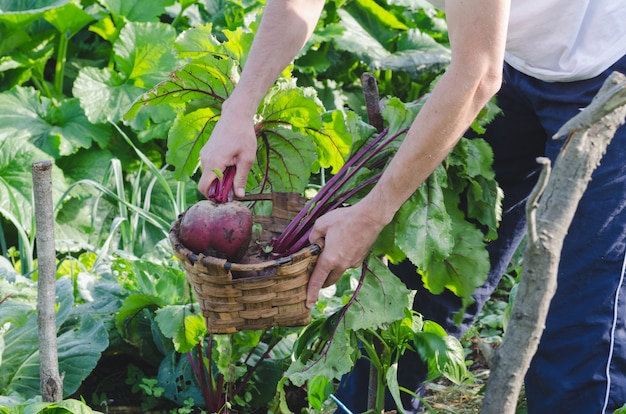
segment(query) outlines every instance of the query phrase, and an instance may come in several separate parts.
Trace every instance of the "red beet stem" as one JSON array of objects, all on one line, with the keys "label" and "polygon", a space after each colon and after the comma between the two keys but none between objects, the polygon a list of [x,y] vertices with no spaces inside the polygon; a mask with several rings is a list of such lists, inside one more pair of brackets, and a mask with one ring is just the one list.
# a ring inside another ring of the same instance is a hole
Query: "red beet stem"
[{"label": "red beet stem", "polygon": [[218,203],[222,203],[232,201],[234,196],[233,184],[236,173],[236,166],[228,166],[223,173],[223,175],[212,182],[208,190],[208,199]]}]

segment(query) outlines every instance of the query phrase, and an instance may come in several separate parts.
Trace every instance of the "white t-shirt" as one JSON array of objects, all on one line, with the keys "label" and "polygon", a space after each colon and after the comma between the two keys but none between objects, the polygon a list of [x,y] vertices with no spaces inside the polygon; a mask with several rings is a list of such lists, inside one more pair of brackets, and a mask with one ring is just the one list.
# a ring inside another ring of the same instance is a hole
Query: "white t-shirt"
[{"label": "white t-shirt", "polygon": [[[516,69],[531,76],[547,81],[571,81],[591,78],[599,74],[626,54],[626,0],[512,0],[506,47],[505,60]],[[428,0],[443,11],[444,0]]]}]

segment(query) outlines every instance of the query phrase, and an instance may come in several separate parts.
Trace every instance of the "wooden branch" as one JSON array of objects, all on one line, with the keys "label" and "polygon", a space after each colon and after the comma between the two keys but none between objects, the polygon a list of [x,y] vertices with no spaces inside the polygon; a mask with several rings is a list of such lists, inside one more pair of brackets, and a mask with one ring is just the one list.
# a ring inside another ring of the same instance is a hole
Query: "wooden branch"
[{"label": "wooden branch", "polygon": [[36,235],[38,266],[38,297],[37,301],[40,368],[40,385],[43,402],[57,402],[62,400],[63,386],[59,372],[57,348],[55,303],[56,293],[56,256],[54,242],[54,224],[51,174],[52,164],[48,161],[32,163],[32,168],[36,229]]},{"label": "wooden branch", "polygon": [[380,105],[379,91],[377,82],[375,78],[371,73],[366,72],[361,75],[361,80],[365,101],[368,118],[368,123],[376,128],[379,133],[384,129],[384,123],[381,112]]},{"label": "wooden branch", "polygon": [[528,239],[523,259],[523,268],[517,295],[503,342],[496,352],[493,369],[490,375],[481,414],[514,414],[524,377],[535,353],[544,328],[549,306],[557,286],[557,272],[563,242],[581,197],[585,190],[592,174],[602,157],[617,128],[623,124],[626,116],[626,76],[614,72],[606,81],[590,105],[562,127],[554,138],[569,136],[559,155],[539,203],[529,207],[533,213],[528,219],[529,233],[535,232],[535,240]]},{"label": "wooden branch", "polygon": [[532,244],[536,244],[538,241],[538,237],[536,227],[536,211],[539,205],[538,201],[545,190],[548,182],[551,170],[550,160],[545,157],[538,157],[537,162],[543,165],[540,176],[537,183],[529,196],[526,206],[527,226],[528,239]]}]

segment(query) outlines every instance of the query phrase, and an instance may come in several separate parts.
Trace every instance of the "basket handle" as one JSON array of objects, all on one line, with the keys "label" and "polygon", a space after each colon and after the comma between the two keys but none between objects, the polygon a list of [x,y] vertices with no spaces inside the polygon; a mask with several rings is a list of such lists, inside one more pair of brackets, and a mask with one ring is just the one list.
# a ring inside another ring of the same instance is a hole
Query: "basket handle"
[{"label": "basket handle", "polygon": [[236,199],[240,201],[247,201],[268,200],[273,200],[273,196],[272,193],[259,193],[257,194],[247,194],[243,197],[237,197]]}]

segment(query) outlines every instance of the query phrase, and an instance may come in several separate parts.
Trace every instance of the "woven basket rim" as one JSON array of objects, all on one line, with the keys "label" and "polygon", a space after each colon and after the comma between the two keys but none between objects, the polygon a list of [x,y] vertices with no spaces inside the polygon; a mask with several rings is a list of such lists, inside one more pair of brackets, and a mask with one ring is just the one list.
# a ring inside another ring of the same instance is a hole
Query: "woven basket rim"
[{"label": "woven basket rim", "polygon": [[199,263],[205,266],[214,266],[221,267],[228,271],[242,272],[257,271],[288,265],[298,261],[305,257],[320,255],[323,248],[322,242],[317,242],[307,246],[292,254],[281,258],[264,261],[256,263],[237,263],[231,262],[226,259],[206,255],[202,253],[196,254],[183,245],[178,236],[180,222],[180,218],[172,223],[169,236],[172,245],[177,252],[188,259],[191,264]]}]

